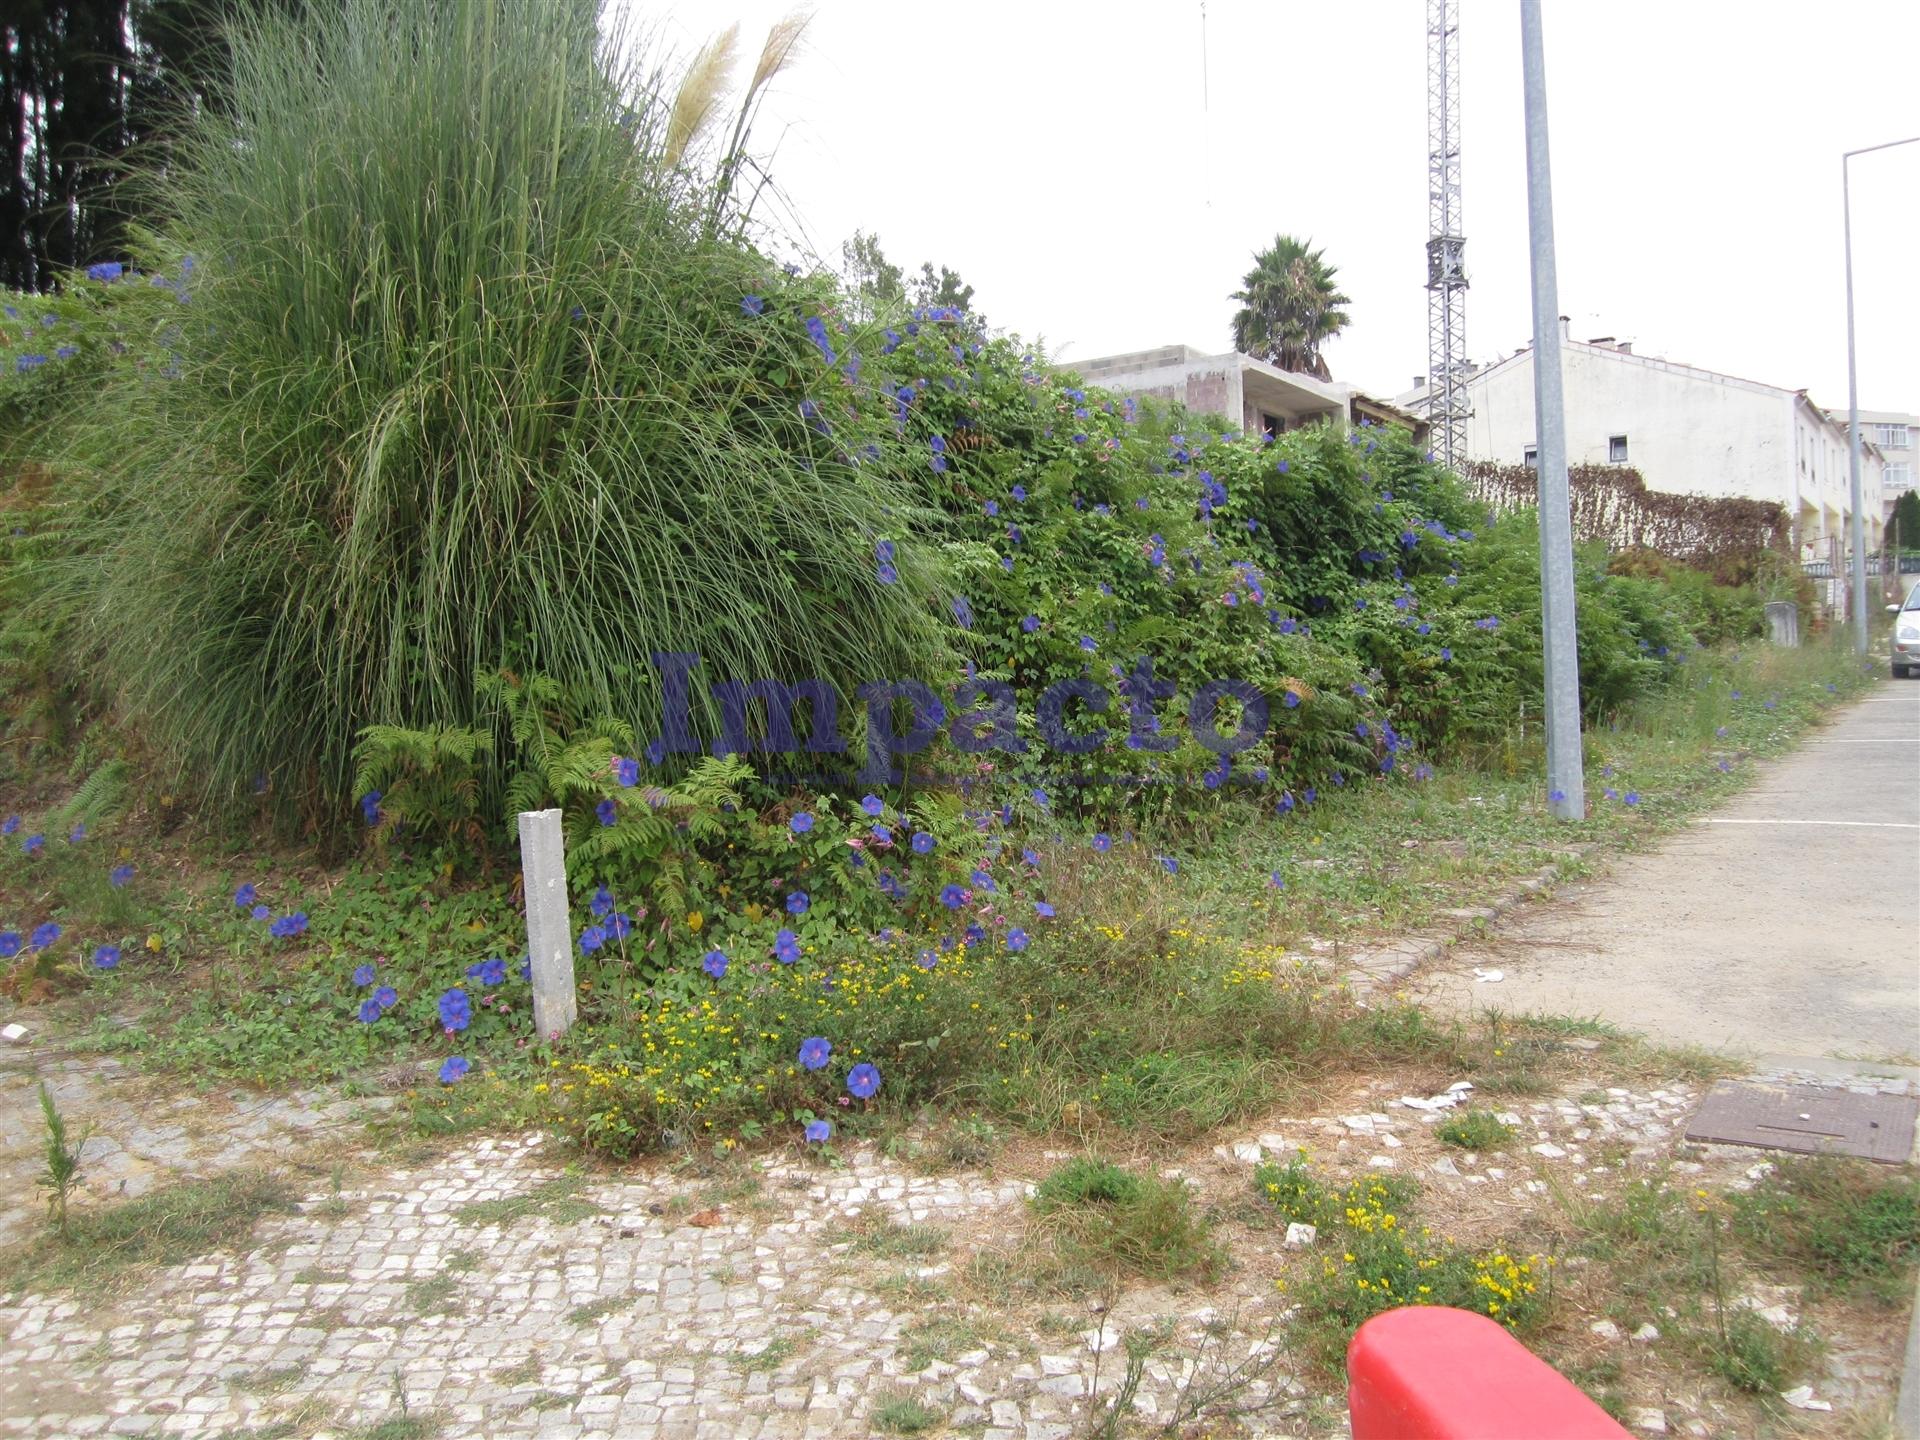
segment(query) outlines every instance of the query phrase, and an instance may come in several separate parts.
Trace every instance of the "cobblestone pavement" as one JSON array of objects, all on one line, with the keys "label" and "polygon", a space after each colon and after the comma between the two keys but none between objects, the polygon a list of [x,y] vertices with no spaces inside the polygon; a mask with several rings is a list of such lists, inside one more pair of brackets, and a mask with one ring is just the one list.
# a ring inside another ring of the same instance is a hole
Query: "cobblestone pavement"
[{"label": "cobblestone pavement", "polygon": [[[1253,1435],[1342,1435],[1342,1396],[1305,1386],[1288,1365],[1285,1313],[1267,1267],[1286,1243],[1276,1228],[1236,1236],[1236,1270],[1211,1292],[1140,1288],[1104,1301],[1061,1300],[1062,1315],[1034,1315],[961,1273],[973,1253],[1006,1245],[1024,1228],[1026,1184],[1005,1174],[921,1173],[863,1147],[843,1151],[835,1165],[787,1151],[733,1160],[709,1175],[656,1162],[612,1175],[569,1171],[555,1143],[528,1135],[473,1140],[424,1161],[373,1168],[303,1196],[298,1211],[262,1220],[243,1253],[218,1253],[160,1271],[123,1298],[17,1295],[0,1298],[0,1327],[12,1362],[0,1376],[0,1435],[347,1436],[402,1414],[434,1414],[440,1437],[544,1435],[582,1440],[800,1440],[875,1435],[883,1406],[911,1397],[954,1432],[989,1440],[1076,1440],[1125,1370],[1117,1336],[1137,1326],[1158,1327],[1163,1344],[1141,1378],[1136,1413],[1161,1422],[1236,1365],[1252,1378],[1232,1394]],[[1594,1198],[1617,1190],[1636,1166],[1672,1155],[1699,1090],[1678,1085],[1549,1096],[1504,1111],[1517,1133],[1503,1151],[1478,1157],[1438,1146],[1430,1131],[1454,1101],[1373,1086],[1354,1091],[1350,1113],[1272,1118],[1254,1135],[1197,1152],[1176,1169],[1210,1202],[1246,1197],[1250,1164],[1303,1147],[1331,1174],[1415,1173],[1434,1196],[1530,1207],[1552,1186]],[[1886,1395],[1892,1374],[1887,1357],[1839,1348],[1818,1393],[1843,1405]],[[325,1121],[326,1109],[309,1096],[237,1143],[243,1161]],[[1677,1394],[1641,1416],[1679,1435],[1727,1435],[1710,1404]],[[1690,1152],[1675,1168],[1750,1184],[1766,1160],[1753,1151]],[[165,1131],[165,1105],[120,1113],[109,1099],[101,1128]],[[1792,1324],[1795,1296],[1783,1290],[1751,1299],[1771,1323]],[[3,1199],[24,1199],[9,1174]],[[81,1108],[83,1081],[66,1072]]]}]

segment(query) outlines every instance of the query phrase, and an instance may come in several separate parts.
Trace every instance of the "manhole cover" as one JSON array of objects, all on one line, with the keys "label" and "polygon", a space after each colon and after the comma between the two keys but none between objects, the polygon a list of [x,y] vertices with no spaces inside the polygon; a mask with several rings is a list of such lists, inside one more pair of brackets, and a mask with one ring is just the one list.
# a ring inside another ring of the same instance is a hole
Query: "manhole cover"
[{"label": "manhole cover", "polygon": [[1687,1140],[1744,1145],[1807,1154],[1840,1154],[1895,1164],[1906,1163],[1913,1145],[1920,1099],[1803,1085],[1777,1085],[1720,1080],[1709,1090],[1686,1129]]}]

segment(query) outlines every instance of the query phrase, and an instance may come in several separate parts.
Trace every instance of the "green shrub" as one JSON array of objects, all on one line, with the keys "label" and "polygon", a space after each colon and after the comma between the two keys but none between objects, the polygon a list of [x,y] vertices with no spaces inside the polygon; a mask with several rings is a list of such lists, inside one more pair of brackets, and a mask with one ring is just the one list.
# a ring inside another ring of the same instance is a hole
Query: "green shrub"
[{"label": "green shrub", "polygon": [[1436,1137],[1443,1143],[1470,1150],[1478,1151],[1492,1149],[1506,1142],[1513,1134],[1511,1127],[1502,1122],[1492,1112],[1481,1110],[1471,1110],[1447,1117],[1435,1130]]},{"label": "green shrub", "polygon": [[1775,1171],[1748,1192],[1730,1194],[1735,1235],[1756,1253],[1790,1263],[1810,1274],[1821,1288],[1847,1294],[1863,1294],[1886,1304],[1902,1303],[1911,1293],[1913,1269],[1920,1260],[1920,1184],[1909,1176],[1883,1171],[1871,1165],[1823,1157],[1781,1160]]},{"label": "green shrub", "polygon": [[1043,1179],[1032,1196],[1032,1206],[1064,1253],[1066,1262],[1163,1281],[1190,1275],[1209,1280],[1227,1260],[1223,1247],[1211,1237],[1206,1221],[1194,1213],[1186,1182],[1142,1175],[1090,1157],[1079,1157]]}]

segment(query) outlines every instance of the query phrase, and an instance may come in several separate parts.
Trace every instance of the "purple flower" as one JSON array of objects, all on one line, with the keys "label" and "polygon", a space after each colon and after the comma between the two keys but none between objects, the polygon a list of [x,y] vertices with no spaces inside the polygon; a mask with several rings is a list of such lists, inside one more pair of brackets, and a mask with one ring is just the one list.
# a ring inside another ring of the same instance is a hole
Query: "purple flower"
[{"label": "purple flower", "polygon": [[22,826],[22,821],[19,815],[15,814],[7,817],[4,821],[0,821],[0,835],[11,835],[17,832]]},{"label": "purple flower", "polygon": [[383,794],[377,788],[361,796],[359,802],[365,821],[369,826],[376,825],[380,818],[379,804]]},{"label": "purple flower", "polygon": [[786,896],[785,907],[788,913],[796,917],[806,914],[810,907],[810,898],[807,892],[797,890]]},{"label": "purple flower", "polygon": [[438,1081],[444,1085],[454,1084],[466,1076],[470,1070],[470,1063],[466,1058],[459,1056],[452,1056],[445,1061],[438,1072]]},{"label": "purple flower", "polygon": [[950,883],[941,889],[940,896],[942,904],[949,909],[958,909],[965,904],[967,898],[966,893],[959,885]]},{"label": "purple flower", "polygon": [[824,1067],[831,1057],[832,1046],[824,1037],[808,1037],[802,1041],[798,1051],[798,1062],[804,1068],[810,1071],[815,1071]]},{"label": "purple flower", "polygon": [[292,938],[303,934],[307,928],[308,918],[305,912],[296,912],[273,920],[269,933],[276,938]]},{"label": "purple flower", "polygon": [[828,337],[827,329],[823,320],[817,316],[807,317],[805,327],[808,335],[820,352],[826,364],[833,365],[837,362],[837,355]]},{"label": "purple flower", "polygon": [[373,998],[368,998],[361,1003],[357,1012],[359,1021],[364,1024],[371,1024],[377,1021],[383,1013],[383,1009],[377,1000]]},{"label": "purple flower", "polygon": [[86,827],[84,822],[75,825],[68,835],[69,843],[77,845],[86,835]]},{"label": "purple flower", "polygon": [[631,787],[637,784],[639,776],[639,763],[636,759],[616,756],[613,760],[613,772],[618,783],[624,787]]},{"label": "purple flower", "polygon": [[1022,618],[1021,625],[1023,632],[1032,634],[1040,627],[1041,621],[1037,615],[1030,614]]},{"label": "purple flower", "polygon": [[249,883],[241,885],[235,892],[233,898],[236,907],[243,908],[250,907],[255,901],[257,897],[257,890],[254,884]]},{"label": "purple flower", "polygon": [[35,854],[44,849],[45,839],[44,834],[37,834],[27,837],[23,844],[24,853]]},{"label": "purple flower", "polygon": [[119,262],[101,262],[88,266],[86,272],[89,279],[104,283],[110,283],[119,279],[123,273],[123,264]]},{"label": "purple flower", "polygon": [[590,902],[590,911],[597,918],[603,918],[612,913],[615,907],[614,899],[606,886],[603,884],[598,886]]},{"label": "purple flower", "polygon": [[1640,802],[1641,798],[1637,792],[1633,791],[1628,791],[1623,798],[1626,805],[1631,806],[1637,806]]},{"label": "purple flower", "polygon": [[1112,837],[1103,832],[1095,835],[1092,840],[1092,848],[1099,853],[1107,853],[1112,847]]},{"label": "purple flower", "polygon": [[49,921],[35,928],[31,933],[27,947],[34,950],[43,949],[57,942],[63,932],[57,923]]},{"label": "purple flower", "polygon": [[1179,870],[1178,862],[1174,857],[1168,856],[1157,857],[1165,870],[1171,874],[1177,874]]},{"label": "purple flower", "polygon": [[383,1010],[390,1008],[397,1003],[397,992],[392,986],[381,986],[374,991],[371,1000]]},{"label": "purple flower", "polygon": [[1043,900],[1034,901],[1034,908],[1037,915],[1042,918],[1053,918],[1057,914],[1055,907],[1050,903]]},{"label": "purple flower", "polygon": [[448,990],[440,997],[438,1004],[438,1015],[442,1028],[450,1034],[468,1028],[471,1018],[471,1008],[469,998],[463,989],[456,987]]},{"label": "purple flower", "polygon": [[608,931],[601,925],[595,924],[587,927],[582,931],[578,939],[578,944],[582,953],[593,953],[608,943],[609,938]]},{"label": "purple flower", "polygon": [[927,971],[935,968],[938,962],[938,957],[932,949],[922,949],[917,954],[916,961],[919,966]]},{"label": "purple flower", "polygon": [[1551,803],[1558,804],[1566,802],[1567,796],[1564,790],[1557,788],[1550,790],[1549,797]]},{"label": "purple flower", "polygon": [[1285,883],[1282,875],[1280,871],[1276,869],[1270,872],[1269,883],[1272,888],[1284,888]]},{"label": "purple flower", "polygon": [[811,831],[814,826],[814,817],[808,812],[798,812],[791,817],[789,823],[789,830],[796,835],[805,834]]},{"label": "purple flower", "polygon": [[263,904],[255,904],[249,913],[251,919],[255,921],[263,921],[268,919],[271,913],[269,907]]},{"label": "purple flower", "polygon": [[789,929],[783,928],[777,933],[774,949],[775,956],[783,964],[792,965],[798,961],[801,952],[797,935]]},{"label": "purple flower", "polygon": [[705,955],[702,962],[702,969],[706,974],[715,979],[723,978],[728,970],[729,958],[721,949],[713,949]]},{"label": "purple flower", "polygon": [[131,880],[135,872],[133,866],[129,864],[122,864],[111,871],[109,875],[110,884],[115,888],[124,888]]},{"label": "purple flower", "polygon": [[362,964],[353,971],[352,982],[355,986],[364,988],[373,984],[377,976],[376,967],[371,964]]},{"label": "purple flower", "polygon": [[1022,928],[1014,927],[1009,930],[1006,938],[1006,942],[1009,949],[1015,951],[1024,951],[1030,942],[1028,934]]},{"label": "purple flower", "polygon": [[606,827],[613,827],[617,822],[617,806],[610,797],[599,801],[595,808],[595,813],[601,826]]},{"label": "purple flower", "polygon": [[832,1129],[830,1122],[820,1119],[811,1121],[805,1126],[804,1133],[805,1140],[810,1143],[823,1143],[831,1139]]},{"label": "purple flower", "polygon": [[936,837],[929,832],[918,831],[913,834],[911,841],[911,847],[915,854],[925,855],[932,852],[936,846]]},{"label": "purple flower", "polygon": [[870,1098],[880,1088],[881,1080],[880,1074],[874,1065],[864,1062],[854,1066],[848,1073],[846,1084],[849,1092],[857,1098],[864,1099]]},{"label": "purple flower", "polygon": [[757,316],[763,313],[765,308],[764,298],[756,294],[747,294],[741,299],[740,306],[742,313],[749,316]]},{"label": "purple flower", "polygon": [[867,794],[861,801],[862,810],[869,817],[878,817],[884,812],[884,802],[878,797],[872,794]]},{"label": "purple flower", "polygon": [[21,936],[16,932],[9,931],[0,933],[0,959],[9,959],[18,954],[22,946]]},{"label": "purple flower", "polygon": [[504,982],[506,975],[505,962],[498,958],[491,958],[470,966],[465,973],[467,978],[479,981],[482,985],[492,985]]},{"label": "purple flower", "polygon": [[96,948],[93,957],[93,962],[97,969],[108,970],[116,968],[121,958],[121,953],[118,947],[108,944],[102,944]]}]

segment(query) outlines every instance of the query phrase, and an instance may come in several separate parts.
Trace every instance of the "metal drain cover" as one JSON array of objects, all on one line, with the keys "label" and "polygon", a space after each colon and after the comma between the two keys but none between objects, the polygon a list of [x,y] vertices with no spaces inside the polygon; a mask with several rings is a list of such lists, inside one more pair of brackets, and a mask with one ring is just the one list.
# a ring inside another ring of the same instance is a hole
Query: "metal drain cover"
[{"label": "metal drain cover", "polygon": [[1912,1150],[1920,1099],[1805,1085],[1785,1085],[1723,1080],[1712,1085],[1684,1132],[1688,1140],[1760,1147],[1796,1153],[1848,1155],[1891,1164],[1906,1163]]}]

